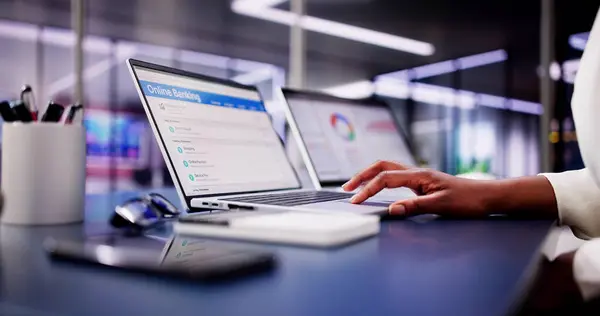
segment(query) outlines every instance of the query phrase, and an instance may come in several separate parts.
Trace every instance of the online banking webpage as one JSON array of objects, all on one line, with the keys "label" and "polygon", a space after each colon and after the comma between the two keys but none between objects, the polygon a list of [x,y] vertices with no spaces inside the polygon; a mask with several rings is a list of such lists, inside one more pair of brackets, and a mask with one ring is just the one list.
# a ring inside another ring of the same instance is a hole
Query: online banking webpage
[{"label": "online banking webpage", "polygon": [[134,68],[142,91],[145,96],[168,154],[186,195],[191,196],[291,188],[299,186],[297,179],[288,161],[279,138],[271,126],[271,122],[258,93],[254,90],[238,88],[188,77],[151,70],[136,66]]},{"label": "online banking webpage", "polygon": [[320,181],[346,181],[359,171],[379,160],[392,160],[414,166],[414,161],[406,143],[399,133],[389,110],[382,107],[363,105],[349,104],[335,101],[312,100],[291,96],[286,97]]}]

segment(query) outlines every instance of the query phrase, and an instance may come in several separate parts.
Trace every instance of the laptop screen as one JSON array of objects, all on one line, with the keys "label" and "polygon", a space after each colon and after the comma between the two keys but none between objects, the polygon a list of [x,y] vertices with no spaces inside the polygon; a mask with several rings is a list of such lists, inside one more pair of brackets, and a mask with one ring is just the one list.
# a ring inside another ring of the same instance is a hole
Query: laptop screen
[{"label": "laptop screen", "polygon": [[354,174],[378,160],[392,160],[411,165],[416,165],[414,159],[404,138],[400,133],[389,108],[383,104],[375,101],[362,101],[348,100],[304,92],[296,92],[284,89],[284,94],[299,131],[301,137],[320,182],[327,186],[326,182],[335,183],[349,180]]},{"label": "laptop screen", "polygon": [[153,120],[161,141],[182,189],[186,196],[195,196],[262,191],[295,188],[300,186],[296,176],[286,156],[282,143],[272,127],[270,118],[256,89],[216,79],[206,78],[199,76],[188,76],[134,65],[133,69]]}]

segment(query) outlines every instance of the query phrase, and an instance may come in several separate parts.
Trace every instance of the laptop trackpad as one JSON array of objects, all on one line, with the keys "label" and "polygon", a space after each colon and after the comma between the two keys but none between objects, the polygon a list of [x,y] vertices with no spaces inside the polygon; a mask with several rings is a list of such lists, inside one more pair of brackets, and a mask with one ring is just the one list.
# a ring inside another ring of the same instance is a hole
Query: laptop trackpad
[{"label": "laptop trackpad", "polygon": [[[361,205],[378,207],[383,207],[387,208],[390,204],[395,203],[391,201],[366,201],[360,204]],[[342,200],[337,202],[347,203],[351,203],[350,202],[349,200]]]}]

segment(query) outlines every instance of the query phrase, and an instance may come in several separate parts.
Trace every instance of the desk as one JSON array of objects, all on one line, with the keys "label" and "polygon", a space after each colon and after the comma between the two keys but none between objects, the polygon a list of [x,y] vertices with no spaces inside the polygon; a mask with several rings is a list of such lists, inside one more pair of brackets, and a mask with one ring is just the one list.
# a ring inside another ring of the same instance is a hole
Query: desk
[{"label": "desk", "polygon": [[[200,285],[83,266],[62,265],[50,262],[40,247],[45,236],[72,236],[104,228],[107,216],[116,204],[135,195],[131,192],[87,197],[86,224],[57,227],[24,227],[4,226],[0,228],[0,314],[25,315],[322,315],[502,315],[508,309],[527,269],[538,256],[537,250],[551,225],[551,221],[510,221],[506,220],[466,221],[442,220],[418,221],[413,220],[384,222],[379,236],[333,251],[275,246],[267,246],[278,253],[280,266],[275,272],[225,284]],[[176,201],[174,189],[160,192]]]}]

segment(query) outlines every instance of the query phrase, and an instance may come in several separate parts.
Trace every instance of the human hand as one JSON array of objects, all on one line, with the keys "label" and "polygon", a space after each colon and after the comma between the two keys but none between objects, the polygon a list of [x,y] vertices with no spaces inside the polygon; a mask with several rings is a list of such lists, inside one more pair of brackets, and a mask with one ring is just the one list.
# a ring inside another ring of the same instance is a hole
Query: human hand
[{"label": "human hand", "polygon": [[488,215],[486,211],[486,190],[491,185],[491,181],[485,181],[460,178],[434,170],[410,167],[392,161],[379,161],[357,174],[342,187],[346,191],[352,191],[364,184],[363,188],[351,199],[352,203],[359,204],[386,188],[409,187],[419,196],[413,198],[397,201],[389,206],[389,214],[398,215],[410,216],[422,214],[433,214],[457,216],[475,217]]}]

